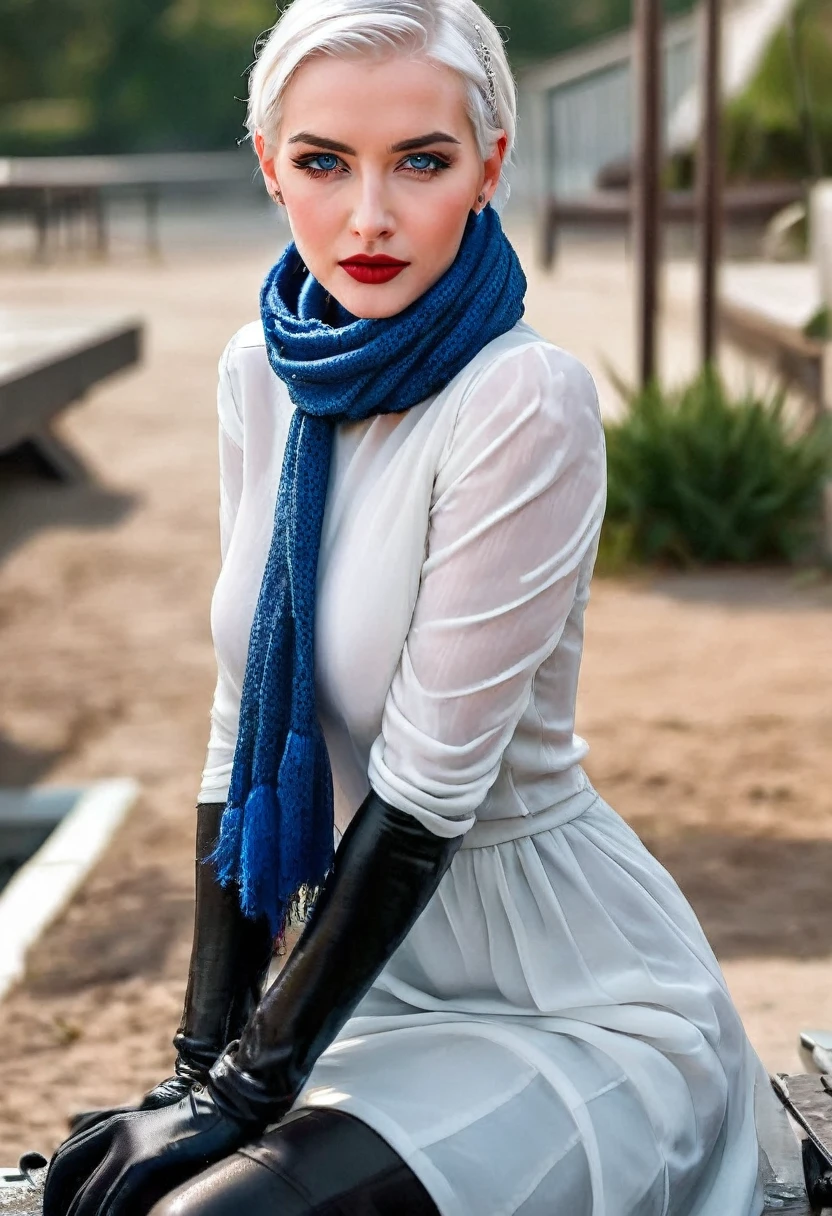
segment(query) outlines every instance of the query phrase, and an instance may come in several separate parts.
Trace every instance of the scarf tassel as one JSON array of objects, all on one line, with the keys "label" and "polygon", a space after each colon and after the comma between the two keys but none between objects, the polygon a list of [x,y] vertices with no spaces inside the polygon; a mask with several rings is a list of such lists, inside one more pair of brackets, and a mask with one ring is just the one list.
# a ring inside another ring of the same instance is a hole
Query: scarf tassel
[{"label": "scarf tassel", "polygon": [[244,916],[254,919],[263,914],[267,916],[275,935],[281,930],[284,914],[278,892],[278,875],[276,867],[279,846],[276,828],[278,821],[278,806],[274,788],[260,783],[250,790],[243,815],[237,878],[240,890],[240,905]]},{"label": "scarf tassel", "polygon": [[226,887],[238,880],[239,862],[243,815],[240,807],[230,804],[225,807],[221,820],[219,838],[213,851],[204,863],[213,867],[220,885]]},{"label": "scarf tassel", "polygon": [[[223,814],[220,839],[208,862],[214,866],[221,885],[239,884],[241,910],[251,919],[266,914],[276,937],[282,938],[288,922],[305,919],[317,892],[331,865],[331,842],[314,829],[317,802],[328,790],[319,788],[318,738],[289,730],[279,769],[276,789],[268,784],[255,784],[248,794],[244,810],[230,804]],[[291,816],[281,817],[279,807],[291,807]],[[296,877],[304,874],[304,881],[298,885]]]}]

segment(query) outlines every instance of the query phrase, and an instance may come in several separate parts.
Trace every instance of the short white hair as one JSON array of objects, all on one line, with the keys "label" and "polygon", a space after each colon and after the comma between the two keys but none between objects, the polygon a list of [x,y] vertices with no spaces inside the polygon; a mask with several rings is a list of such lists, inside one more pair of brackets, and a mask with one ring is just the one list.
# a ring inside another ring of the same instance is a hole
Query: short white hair
[{"label": "short white hair", "polygon": [[[474,0],[294,0],[259,44],[257,56],[250,75],[247,126],[250,132],[260,130],[268,146],[273,143],[280,121],[281,100],[291,78],[303,62],[314,55],[328,54],[339,58],[397,53],[423,56],[426,60],[449,67],[461,77],[467,91],[467,109],[479,151],[484,160],[492,153],[499,130],[507,135],[506,166],[509,162],[516,131],[516,89],[499,31]],[[481,48],[482,41],[490,55],[496,117],[489,103],[489,81]],[[509,195],[504,174],[494,201],[499,207]]]}]

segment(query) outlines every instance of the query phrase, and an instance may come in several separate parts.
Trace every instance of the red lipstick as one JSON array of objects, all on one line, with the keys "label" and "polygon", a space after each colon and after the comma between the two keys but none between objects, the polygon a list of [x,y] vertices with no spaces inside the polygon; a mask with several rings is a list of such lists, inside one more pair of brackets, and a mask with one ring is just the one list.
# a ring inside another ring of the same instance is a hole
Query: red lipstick
[{"label": "red lipstick", "polygon": [[397,276],[409,263],[382,254],[374,255],[365,255],[361,254],[342,260],[339,264],[350,276],[360,282],[370,284],[380,284],[388,282]]}]

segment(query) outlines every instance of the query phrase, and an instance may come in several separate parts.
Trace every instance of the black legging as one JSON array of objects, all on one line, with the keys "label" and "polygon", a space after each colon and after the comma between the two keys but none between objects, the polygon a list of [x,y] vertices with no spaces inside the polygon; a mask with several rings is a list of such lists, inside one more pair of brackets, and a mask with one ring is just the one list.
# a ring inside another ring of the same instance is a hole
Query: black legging
[{"label": "black legging", "polygon": [[439,1216],[438,1210],[413,1172],[379,1135],[359,1120],[340,1111],[328,1109],[303,1109],[249,1145],[172,1192],[154,1206],[149,1216],[405,1216]]}]

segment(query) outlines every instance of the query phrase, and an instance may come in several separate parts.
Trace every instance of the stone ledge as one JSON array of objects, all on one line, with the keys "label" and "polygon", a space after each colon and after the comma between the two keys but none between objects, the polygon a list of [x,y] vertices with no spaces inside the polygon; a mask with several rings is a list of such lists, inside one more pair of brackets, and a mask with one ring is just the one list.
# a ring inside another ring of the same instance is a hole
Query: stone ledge
[{"label": "stone ledge", "polygon": [[[42,845],[12,877],[0,895],[0,1001],[23,974],[27,951],[67,904],[106,847],[136,798],[139,788],[135,781],[125,778],[98,782],[78,790],[74,803]],[[19,791],[21,803],[37,797],[38,791]],[[42,794],[54,798],[60,793],[45,787]],[[5,802],[16,796],[7,791]]]}]

